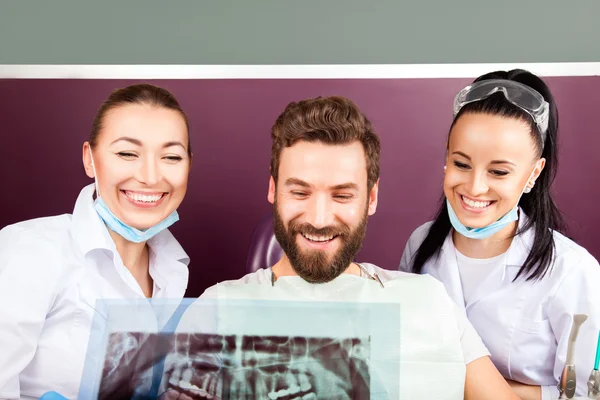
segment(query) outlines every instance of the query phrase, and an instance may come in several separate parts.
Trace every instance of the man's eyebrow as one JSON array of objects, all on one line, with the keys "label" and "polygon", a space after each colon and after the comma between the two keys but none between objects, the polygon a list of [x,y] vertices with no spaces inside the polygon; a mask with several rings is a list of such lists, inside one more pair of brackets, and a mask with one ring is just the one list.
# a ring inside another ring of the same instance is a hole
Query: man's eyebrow
[{"label": "man's eyebrow", "polygon": [[346,189],[359,190],[359,186],[356,184],[352,182],[347,182],[347,183],[336,185],[331,187],[331,189],[336,190],[342,190]]},{"label": "man's eyebrow", "polygon": [[291,186],[296,185],[308,188],[312,186],[311,185],[304,181],[300,179],[296,178],[289,178],[285,181],[284,185],[287,186]]}]

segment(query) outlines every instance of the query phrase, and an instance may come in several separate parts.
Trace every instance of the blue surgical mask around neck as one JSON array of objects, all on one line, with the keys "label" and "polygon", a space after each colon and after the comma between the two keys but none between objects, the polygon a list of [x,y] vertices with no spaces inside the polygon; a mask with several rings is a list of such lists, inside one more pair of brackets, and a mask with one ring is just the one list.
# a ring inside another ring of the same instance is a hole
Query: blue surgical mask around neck
[{"label": "blue surgical mask around neck", "polygon": [[518,220],[518,206],[513,207],[508,213],[496,221],[484,227],[478,228],[469,228],[461,223],[448,200],[446,199],[447,208],[450,221],[454,229],[460,234],[468,238],[475,239],[484,239],[493,235],[511,223]]},{"label": "blue surgical mask around neck", "polygon": [[145,242],[172,225],[180,219],[176,210],[171,213],[167,218],[147,229],[143,230],[139,230],[124,223],[112,213],[104,201],[102,197],[98,196],[94,202],[94,208],[98,214],[108,227],[110,229],[129,241],[137,243]]},{"label": "blue surgical mask around neck", "polygon": [[157,224],[145,230],[139,230],[124,223],[110,211],[100,194],[99,187],[92,154],[90,148],[90,155],[94,172],[96,192],[96,198],[93,206],[97,213],[107,226],[110,229],[121,236],[128,241],[137,243],[146,242],[157,234],[169,227],[179,220],[179,216],[176,209],[166,218]]},{"label": "blue surgical mask around neck", "polygon": [[[527,185],[522,190],[516,204],[509,212],[496,221],[484,227],[478,228],[471,228],[467,227],[461,223],[447,198],[446,201],[449,218],[453,228],[460,234],[471,239],[485,239],[495,234],[511,223],[518,220],[519,216],[518,211],[518,205]],[[533,174],[533,170],[527,181],[529,182]]]}]

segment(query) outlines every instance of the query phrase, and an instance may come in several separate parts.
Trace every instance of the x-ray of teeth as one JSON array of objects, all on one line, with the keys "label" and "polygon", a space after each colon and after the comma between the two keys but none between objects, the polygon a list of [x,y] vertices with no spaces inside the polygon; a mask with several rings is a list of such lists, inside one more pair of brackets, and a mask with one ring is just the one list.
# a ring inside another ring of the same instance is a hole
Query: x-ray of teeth
[{"label": "x-ray of teeth", "polygon": [[166,373],[169,389],[183,393],[193,398],[238,399],[266,399],[277,400],[300,399],[369,399],[369,377],[367,360],[369,351],[369,339],[341,339],[262,336],[229,336],[178,334],[176,340],[178,352],[170,357]]},{"label": "x-ray of teeth", "polygon": [[399,398],[399,315],[397,306],[392,304],[369,304],[280,302],[246,300],[186,299],[186,301],[120,302],[107,300],[97,306],[100,311],[94,320],[78,400],[118,399],[155,400],[225,399],[306,400],[329,399],[385,400]]},{"label": "x-ray of teeth", "polygon": [[[142,399],[150,398],[154,363],[167,353],[163,369],[161,392],[157,393],[161,400],[180,399],[249,400],[254,399],[277,400],[345,399],[365,400],[370,398],[370,389],[368,359],[370,343],[368,338],[350,338],[346,339],[202,334],[175,334],[169,335],[137,333],[113,334],[109,338],[99,399],[133,398]],[[124,373],[127,377],[125,385],[121,384],[115,391],[114,383]]]}]

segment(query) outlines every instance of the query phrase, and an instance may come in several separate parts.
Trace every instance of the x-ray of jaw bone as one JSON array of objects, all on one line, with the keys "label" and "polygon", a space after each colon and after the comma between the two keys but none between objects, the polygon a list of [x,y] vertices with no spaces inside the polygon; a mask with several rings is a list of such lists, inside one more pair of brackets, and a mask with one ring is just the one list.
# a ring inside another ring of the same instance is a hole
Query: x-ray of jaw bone
[{"label": "x-ray of jaw bone", "polygon": [[264,336],[177,334],[174,351],[168,356],[165,368],[166,391],[162,394],[161,399],[264,399],[268,400],[359,399],[369,399],[369,339],[340,339]]}]

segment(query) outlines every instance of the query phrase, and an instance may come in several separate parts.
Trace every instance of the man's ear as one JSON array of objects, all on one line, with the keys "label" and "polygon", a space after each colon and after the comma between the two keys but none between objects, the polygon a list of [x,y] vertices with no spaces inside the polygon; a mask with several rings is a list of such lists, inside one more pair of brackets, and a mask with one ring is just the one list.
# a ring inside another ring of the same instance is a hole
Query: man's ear
[{"label": "man's ear", "polygon": [[368,208],[368,215],[370,216],[374,214],[376,210],[378,202],[378,188],[380,179],[378,179],[371,189],[369,193]]},{"label": "man's ear", "polygon": [[275,182],[273,176],[270,176],[269,183],[268,194],[267,198],[270,203],[273,204],[274,204],[275,200],[275,193],[276,189],[275,186]]}]

